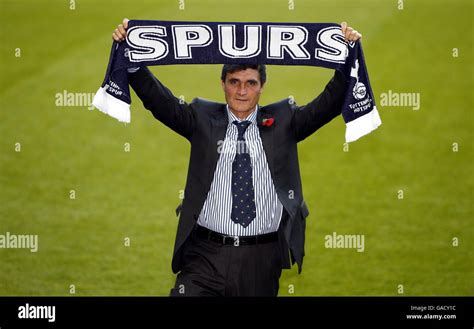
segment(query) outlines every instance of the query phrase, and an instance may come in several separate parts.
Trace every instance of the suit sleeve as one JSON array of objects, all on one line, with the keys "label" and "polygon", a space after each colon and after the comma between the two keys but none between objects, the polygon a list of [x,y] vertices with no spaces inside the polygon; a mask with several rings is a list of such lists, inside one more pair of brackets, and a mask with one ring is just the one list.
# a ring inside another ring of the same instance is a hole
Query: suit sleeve
[{"label": "suit sleeve", "polygon": [[151,112],[155,118],[182,136],[190,140],[194,129],[195,116],[192,108],[186,103],[181,101],[173,95],[171,91],[160,82],[151,72],[147,67],[143,67],[136,72],[129,74],[129,83],[137,95],[142,101],[145,108]]},{"label": "suit sleeve", "polygon": [[334,76],[326,86],[324,91],[316,98],[306,105],[296,108],[293,113],[292,125],[298,142],[305,139],[341,113],[342,106],[344,101],[345,93],[348,84],[344,75],[341,71],[336,70]]}]

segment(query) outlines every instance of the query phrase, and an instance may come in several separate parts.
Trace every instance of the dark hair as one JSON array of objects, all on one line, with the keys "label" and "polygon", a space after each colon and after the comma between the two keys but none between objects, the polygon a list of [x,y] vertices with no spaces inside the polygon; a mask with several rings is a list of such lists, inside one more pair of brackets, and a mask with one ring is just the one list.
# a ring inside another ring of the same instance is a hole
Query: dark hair
[{"label": "dark hair", "polygon": [[224,64],[222,70],[221,76],[221,80],[225,82],[225,79],[227,75],[227,73],[232,73],[248,69],[251,69],[258,70],[260,77],[260,82],[262,86],[265,84],[266,80],[266,69],[265,65],[261,64],[262,65],[244,64]]}]

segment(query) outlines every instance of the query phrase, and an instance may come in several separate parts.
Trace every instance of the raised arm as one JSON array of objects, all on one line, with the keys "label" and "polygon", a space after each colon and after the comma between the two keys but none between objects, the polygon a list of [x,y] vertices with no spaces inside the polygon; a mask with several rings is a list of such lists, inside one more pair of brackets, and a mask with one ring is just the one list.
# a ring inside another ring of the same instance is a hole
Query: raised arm
[{"label": "raised arm", "polygon": [[[190,140],[194,129],[194,113],[192,109],[187,103],[180,100],[173,95],[171,91],[167,88],[152,74],[148,68],[142,66],[142,68],[129,70],[129,83],[137,95],[142,101],[145,108],[152,112],[154,117],[179,134]],[[112,35],[115,41],[121,42],[125,39],[128,26],[128,19],[125,18],[122,24],[119,25]]]},{"label": "raised arm", "polygon": [[[298,108],[294,112],[292,124],[296,135],[297,141],[301,141],[312,134],[341,113],[344,98],[348,83],[343,73],[336,70],[334,76],[326,86],[325,90],[316,98],[306,105]],[[351,27],[348,27],[346,22],[342,22],[341,27],[342,33],[346,41],[356,41],[363,36]]]},{"label": "raised arm", "polygon": [[347,83],[343,73],[336,71],[333,78],[331,80],[326,86],[325,90],[317,97],[307,104],[296,109],[293,114],[292,126],[295,133],[297,141],[302,141],[341,113],[342,103],[344,100],[345,91],[347,87]]}]

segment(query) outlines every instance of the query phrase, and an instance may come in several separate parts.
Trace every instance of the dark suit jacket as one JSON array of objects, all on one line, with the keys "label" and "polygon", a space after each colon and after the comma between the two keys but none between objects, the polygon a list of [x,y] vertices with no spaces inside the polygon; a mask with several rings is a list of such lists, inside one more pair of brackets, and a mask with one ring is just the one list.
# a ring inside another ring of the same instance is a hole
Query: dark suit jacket
[{"label": "dark suit jacket", "polygon": [[[304,249],[306,218],[309,213],[303,198],[297,150],[297,143],[301,141],[340,114],[347,82],[342,73],[336,71],[335,75],[320,95],[305,106],[298,107],[287,99],[258,108],[257,121],[263,145],[276,192],[284,208],[284,215],[279,229],[282,254],[282,268],[288,268],[296,262],[301,273]],[[191,144],[191,152],[183,203],[181,209],[172,263],[173,272],[178,273],[182,267],[183,247],[195,225],[209,191],[219,157],[218,150],[218,142],[224,140],[228,123],[228,117],[225,104],[213,102],[197,98],[189,104],[180,102],[146,67],[137,72],[129,75],[130,84],[147,109],[151,111],[154,117],[179,134],[188,139]],[[274,123],[270,127],[261,125],[263,118],[274,118]]]}]

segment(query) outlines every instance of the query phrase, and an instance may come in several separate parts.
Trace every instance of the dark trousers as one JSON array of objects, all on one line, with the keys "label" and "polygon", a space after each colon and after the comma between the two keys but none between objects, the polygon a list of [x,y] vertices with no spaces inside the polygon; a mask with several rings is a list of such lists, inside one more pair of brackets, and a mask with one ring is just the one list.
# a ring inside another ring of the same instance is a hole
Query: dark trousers
[{"label": "dark trousers", "polygon": [[279,287],[279,280],[282,268],[281,254],[278,241],[263,244],[235,246],[222,244],[197,237],[193,234],[186,243],[183,257],[184,265],[177,277],[175,285],[171,292],[170,296],[277,296]]}]

